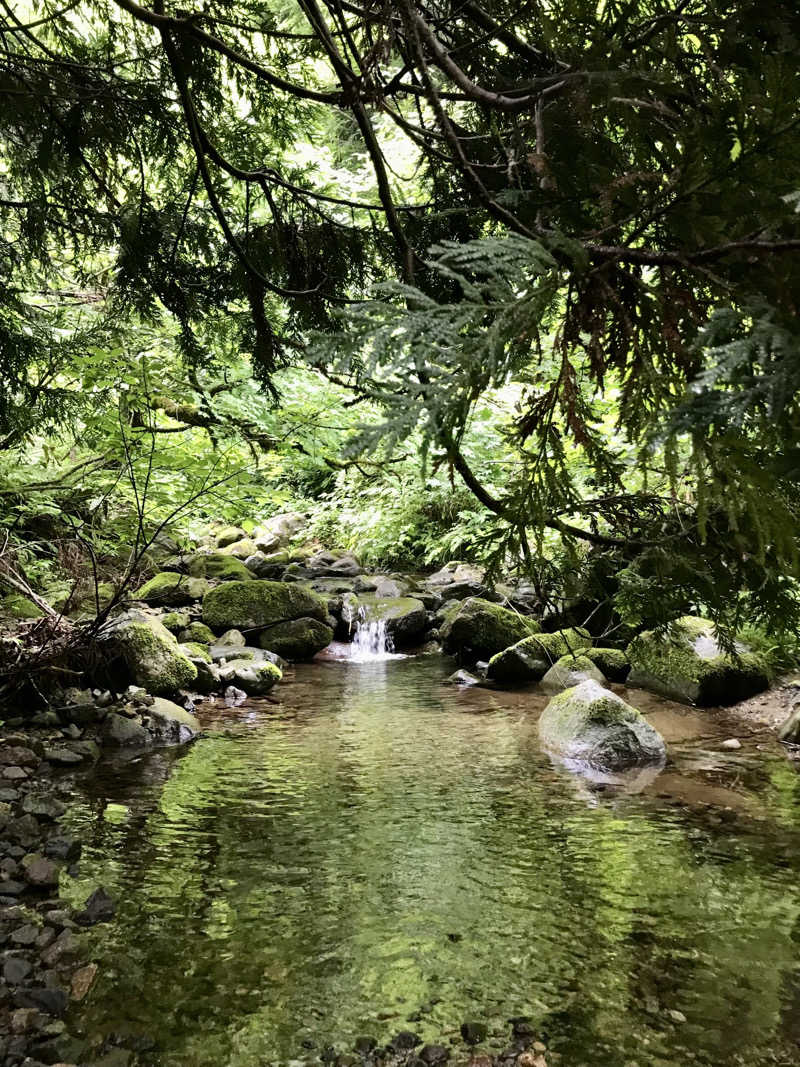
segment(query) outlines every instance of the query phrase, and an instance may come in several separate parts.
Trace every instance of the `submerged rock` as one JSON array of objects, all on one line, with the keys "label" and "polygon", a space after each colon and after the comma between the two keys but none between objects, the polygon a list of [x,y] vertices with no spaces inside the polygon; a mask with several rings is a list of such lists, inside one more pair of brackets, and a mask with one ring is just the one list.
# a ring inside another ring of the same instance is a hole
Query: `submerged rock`
[{"label": "submerged rock", "polygon": [[481,679],[478,677],[463,669],[459,669],[445,679],[443,684],[461,687],[472,687],[481,685]]},{"label": "submerged rock", "polygon": [[197,669],[181,650],[176,639],[158,620],[152,618],[126,619],[114,629],[112,638],[118,647],[132,681],[155,695],[169,694],[192,683],[197,678]]},{"label": "submerged rock", "polygon": [[687,615],[674,623],[670,634],[660,634],[654,631],[641,634],[629,645],[628,654],[632,665],[627,684],[650,690],[679,701],[704,706],[734,704],[768,688],[769,678],[764,660],[741,643],[737,643],[738,659],[723,652],[714,636],[713,625],[709,620]]},{"label": "submerged rock", "polygon": [[595,681],[588,680],[554,697],[546,707],[539,720],[539,732],[546,747],[560,758],[600,769],[616,770],[641,765],[660,763],[666,758],[666,748],[662,737],[637,710]]},{"label": "submerged rock", "polygon": [[260,646],[290,661],[307,660],[329,645],[333,639],[334,633],[333,628],[315,618],[301,618],[277,624],[262,631],[259,638]]},{"label": "submerged rock", "polygon": [[302,618],[312,618],[326,623],[328,618],[327,600],[310,590],[297,584],[266,581],[254,581],[244,582],[235,581],[222,584],[205,595],[203,602],[203,620],[215,633],[234,628],[242,630],[261,630],[279,623]]},{"label": "submerged rock", "polygon": [[541,680],[542,687],[550,692],[558,692],[576,686],[585,680],[592,680],[602,685],[606,680],[603,674],[593,662],[583,654],[575,655],[569,654],[561,657],[546,673]]},{"label": "submerged rock", "polygon": [[579,629],[566,629],[558,631],[531,635],[493,655],[488,664],[487,673],[489,677],[501,683],[520,683],[540,681],[552,665],[566,655],[582,652],[590,646],[591,640],[587,631]]},{"label": "submerged rock", "polygon": [[444,620],[440,628],[440,636],[444,651],[450,654],[463,653],[475,659],[487,659],[528,636],[537,633],[540,628],[538,623],[533,619],[481,598],[471,597],[445,610]]}]

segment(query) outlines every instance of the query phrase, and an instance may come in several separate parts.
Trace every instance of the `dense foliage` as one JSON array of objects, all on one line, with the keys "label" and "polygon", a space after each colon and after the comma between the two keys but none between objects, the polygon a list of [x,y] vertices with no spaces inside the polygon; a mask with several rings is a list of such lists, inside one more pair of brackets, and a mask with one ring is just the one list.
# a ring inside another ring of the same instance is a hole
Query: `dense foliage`
[{"label": "dense foliage", "polygon": [[3,521],[12,534],[4,559],[40,590],[59,575],[117,561],[121,543],[139,548],[165,522],[182,537],[204,516],[236,520],[297,505],[311,511],[320,536],[359,548],[372,563],[416,566],[458,555],[528,572],[546,599],[609,600],[631,623],[661,623],[698,607],[725,625],[797,626],[798,329],[800,14],[778,0],[567,0],[352,3],[347,0],[206,0],[191,7],[128,0],[32,1],[3,8],[0,60],[0,430]]}]

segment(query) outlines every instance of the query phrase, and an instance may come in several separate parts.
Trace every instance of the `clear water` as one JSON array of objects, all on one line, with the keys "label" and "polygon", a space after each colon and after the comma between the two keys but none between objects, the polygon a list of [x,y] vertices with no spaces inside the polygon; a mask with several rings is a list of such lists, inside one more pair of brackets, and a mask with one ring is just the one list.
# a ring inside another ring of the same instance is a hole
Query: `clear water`
[{"label": "clear water", "polygon": [[280,700],[206,712],[209,734],[190,747],[103,765],[93,774],[75,778],[70,819],[86,841],[75,898],[101,883],[118,899],[118,918],[90,934],[101,974],[89,999],[74,1012],[88,1034],[145,1033],[159,1042],[159,1064],[238,1067],[318,1058],[322,1045],[346,1051],[359,1033],[384,1041],[399,1030],[412,1028],[428,1040],[457,1040],[462,1019],[485,1020],[496,1048],[503,1048],[510,1016],[529,1015],[564,1067],[797,1064],[800,1060],[800,792],[796,770],[768,742],[729,754],[717,748],[730,725],[651,700],[652,718],[670,738],[671,761],[659,777],[624,788],[599,787],[552,764],[539,748],[535,719],[547,699],[536,692],[502,694],[440,685],[453,665],[434,656],[359,663],[330,661],[301,667],[278,690]]}]

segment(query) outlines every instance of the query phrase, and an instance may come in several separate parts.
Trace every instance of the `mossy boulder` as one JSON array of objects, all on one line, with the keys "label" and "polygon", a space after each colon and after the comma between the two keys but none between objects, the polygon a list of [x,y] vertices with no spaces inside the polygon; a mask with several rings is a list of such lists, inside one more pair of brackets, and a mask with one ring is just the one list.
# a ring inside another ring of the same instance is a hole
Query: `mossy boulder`
[{"label": "mossy boulder", "polygon": [[253,579],[253,575],[240,559],[218,552],[212,553],[197,553],[188,558],[186,565],[188,573],[193,577],[213,579],[221,581],[245,581]]},{"label": "mossy boulder", "polygon": [[219,548],[224,548],[246,537],[245,531],[241,528],[233,526],[229,526],[222,529],[218,534],[216,538],[216,543]]},{"label": "mossy boulder", "polygon": [[762,657],[752,652],[743,643],[737,643],[737,657],[724,653],[714,636],[713,624],[709,620],[687,615],[674,623],[669,633],[645,632],[634,639],[627,651],[632,666],[627,684],[650,690],[684,703],[706,706],[734,704],[766,689],[770,683],[766,664]]},{"label": "mossy boulder", "polygon": [[301,618],[276,624],[262,631],[259,638],[260,646],[290,661],[298,661],[310,659],[332,642],[334,633],[333,628],[315,618]]},{"label": "mossy boulder", "polygon": [[15,593],[0,599],[0,618],[18,621],[32,620],[43,616],[44,612],[24,596]]},{"label": "mossy boulder", "polygon": [[126,620],[115,629],[113,636],[126,667],[130,680],[155,695],[169,694],[192,684],[197,676],[196,668],[180,648],[176,639],[158,620],[150,618]]},{"label": "mossy boulder", "polygon": [[490,658],[487,675],[499,683],[522,683],[540,681],[553,664],[566,655],[585,651],[591,644],[591,639],[587,631],[579,628],[570,628],[548,633],[535,634],[518,641]]},{"label": "mossy boulder", "polygon": [[450,654],[464,654],[476,660],[487,659],[519,641],[539,631],[539,624],[533,619],[481,598],[470,597],[445,614],[439,631],[444,651]]},{"label": "mossy boulder", "polygon": [[180,634],[180,639],[185,642],[194,642],[208,646],[216,641],[216,637],[211,629],[203,623],[199,621],[194,621],[187,624]]},{"label": "mossy boulder", "polygon": [[186,629],[190,624],[190,616],[182,612],[173,611],[162,615],[159,620],[171,633],[176,634]]},{"label": "mossy boulder", "polygon": [[218,675],[222,683],[235,685],[249,695],[254,696],[260,696],[265,694],[281,680],[282,674],[281,669],[268,660],[258,661],[245,658],[233,659],[218,667]]},{"label": "mossy boulder", "polygon": [[585,650],[582,654],[594,663],[608,680],[619,683],[625,682],[632,666],[625,652],[619,649],[598,647]]},{"label": "mossy boulder", "polygon": [[212,662],[208,646],[196,642],[188,641],[184,641],[179,646],[186,656],[192,661],[202,661],[208,663]]},{"label": "mossy boulder", "polygon": [[327,601],[309,589],[296,584],[258,580],[245,582],[236,581],[223,583],[206,594],[203,601],[203,620],[214,632],[221,632],[230,628],[245,630],[261,630],[279,623],[305,618],[315,619],[321,622],[327,622],[328,614]]},{"label": "mossy boulder", "polygon": [[232,557],[242,561],[256,553],[258,550],[255,543],[252,539],[246,538],[227,546],[223,549],[220,549],[218,554],[225,556]]},{"label": "mossy boulder", "polygon": [[387,632],[398,645],[408,644],[421,636],[428,626],[427,612],[421,601],[413,597],[391,597],[370,602],[367,607],[367,617],[385,620]]},{"label": "mossy boulder", "polygon": [[555,696],[546,707],[539,720],[539,732],[545,747],[551,752],[568,762],[603,770],[621,770],[639,765],[663,763],[666,755],[666,748],[662,737],[637,710],[595,681],[587,680]]},{"label": "mossy boulder", "polygon": [[171,571],[164,571],[158,573],[135,592],[132,597],[153,606],[182,606],[201,600],[211,587],[209,583],[203,579],[184,575]]},{"label": "mossy boulder", "polygon": [[602,685],[606,680],[603,674],[595,664],[583,654],[574,655],[569,654],[561,657],[546,673],[541,680],[542,687],[549,692],[558,692],[576,686],[585,680],[592,680]]}]

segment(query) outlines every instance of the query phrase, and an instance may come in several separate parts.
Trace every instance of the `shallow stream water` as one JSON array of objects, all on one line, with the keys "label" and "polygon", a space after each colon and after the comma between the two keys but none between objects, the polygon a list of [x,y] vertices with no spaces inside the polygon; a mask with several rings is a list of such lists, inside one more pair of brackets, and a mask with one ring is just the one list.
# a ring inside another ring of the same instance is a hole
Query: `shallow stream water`
[{"label": "shallow stream water", "polygon": [[722,718],[632,694],[669,742],[670,761],[660,774],[623,787],[588,781],[552,763],[539,746],[536,721],[546,699],[536,688],[514,694],[442,686],[453,663],[431,655],[364,663],[330,660],[296,667],[271,698],[236,708],[199,708],[208,732],[192,746],[104,764],[76,782],[69,820],[85,841],[75,899],[102,883],[118,901],[118,917],[90,934],[101,974],[89,998],[75,1013],[88,1034],[146,1033],[160,1048],[154,1062],[184,1067],[236,1067],[316,1059],[325,1045],[344,1052],[361,1033],[384,1041],[410,1028],[428,1040],[455,1039],[465,1018],[489,1023],[489,1043],[503,1049],[511,1016],[528,1016],[563,1066],[797,1064],[800,1052],[800,778],[769,739],[754,735],[738,753],[719,750],[733,727]]}]

